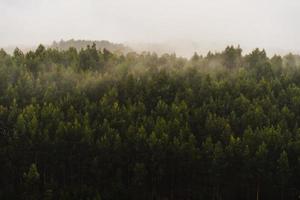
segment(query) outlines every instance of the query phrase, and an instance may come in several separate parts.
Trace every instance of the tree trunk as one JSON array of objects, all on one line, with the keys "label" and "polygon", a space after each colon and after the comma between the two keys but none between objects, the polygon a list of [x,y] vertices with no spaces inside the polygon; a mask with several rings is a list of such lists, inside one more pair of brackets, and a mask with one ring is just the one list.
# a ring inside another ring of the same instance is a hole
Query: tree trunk
[{"label": "tree trunk", "polygon": [[281,190],[281,200],[284,200],[284,185],[282,185]]},{"label": "tree trunk", "polygon": [[256,195],[256,200],[259,200],[260,190],[260,182],[258,178],[257,182]]}]

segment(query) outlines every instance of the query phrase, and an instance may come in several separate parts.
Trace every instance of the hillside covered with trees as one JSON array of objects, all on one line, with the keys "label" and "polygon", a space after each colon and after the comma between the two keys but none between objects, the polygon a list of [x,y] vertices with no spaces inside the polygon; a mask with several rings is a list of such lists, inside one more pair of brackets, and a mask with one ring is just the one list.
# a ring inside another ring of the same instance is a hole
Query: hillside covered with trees
[{"label": "hillside covered with trees", "polygon": [[80,50],[73,48],[46,48],[41,45],[35,50],[25,54],[17,48],[11,56],[1,49],[0,54],[0,199],[85,200],[148,200],[206,200],[297,199],[300,194],[300,67],[299,56],[293,55],[267,57],[266,51],[257,49],[243,57],[241,48],[229,46],[221,53],[209,53],[205,56],[195,55],[190,59],[183,58],[168,54],[158,56],[153,53],[138,53],[119,54],[113,53],[106,49],[98,49],[94,44]]},{"label": "hillside covered with trees", "polygon": [[77,40],[72,39],[68,40],[65,40],[67,41],[62,40],[58,42],[54,41],[49,47],[50,48],[52,48],[60,50],[67,50],[71,47],[72,47],[76,48],[79,52],[81,49],[85,49],[88,45],[91,46],[94,44],[96,45],[97,49],[104,49],[104,48],[110,51],[111,52],[121,54],[126,54],[132,51],[129,47],[122,44],[113,43],[105,40],[98,41],[86,40]]}]

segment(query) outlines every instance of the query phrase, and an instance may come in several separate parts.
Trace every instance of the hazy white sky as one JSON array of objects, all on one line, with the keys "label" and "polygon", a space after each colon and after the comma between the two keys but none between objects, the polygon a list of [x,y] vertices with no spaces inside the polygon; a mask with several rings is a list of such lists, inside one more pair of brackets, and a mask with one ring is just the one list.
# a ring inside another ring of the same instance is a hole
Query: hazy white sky
[{"label": "hazy white sky", "polygon": [[141,42],[159,42],[183,40],[196,42],[200,45],[211,45],[220,46],[228,44],[239,44],[243,47],[249,48],[260,47],[281,51],[290,50],[300,53],[300,0],[295,0],[0,0],[0,46],[24,44],[31,45],[39,43],[49,43],[54,40],[67,39],[87,39],[100,40],[104,39],[116,42],[126,42],[130,41]]}]

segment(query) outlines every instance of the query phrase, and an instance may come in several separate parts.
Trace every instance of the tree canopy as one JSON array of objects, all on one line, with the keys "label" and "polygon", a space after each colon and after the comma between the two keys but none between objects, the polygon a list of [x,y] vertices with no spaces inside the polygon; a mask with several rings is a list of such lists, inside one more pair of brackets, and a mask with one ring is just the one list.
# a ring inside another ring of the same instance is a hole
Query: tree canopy
[{"label": "tree canopy", "polygon": [[296,199],[300,193],[300,70],[299,56],[294,55],[267,57],[266,51],[257,49],[243,57],[241,47],[227,47],[222,53],[210,53],[206,56],[195,55],[190,59],[183,58],[168,54],[159,56],[154,53],[140,53],[117,54],[92,45],[80,50],[73,48],[62,50],[40,46],[36,50],[25,53],[16,48],[12,56],[0,49],[0,199],[84,199],[88,200],[139,199],[159,200],[200,199]]}]

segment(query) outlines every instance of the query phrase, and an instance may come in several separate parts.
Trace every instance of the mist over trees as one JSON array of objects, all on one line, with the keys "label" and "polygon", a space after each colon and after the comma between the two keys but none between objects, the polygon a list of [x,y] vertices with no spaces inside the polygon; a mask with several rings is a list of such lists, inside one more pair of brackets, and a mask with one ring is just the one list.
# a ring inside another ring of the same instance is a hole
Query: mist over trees
[{"label": "mist over trees", "polygon": [[166,54],[159,56],[154,53],[129,53],[125,54],[113,53],[105,48],[97,48],[96,44],[91,44],[85,48],[73,47],[66,49],[60,47],[46,48],[41,44],[36,50],[25,53],[18,49],[11,55],[0,49],[0,199],[59,199],[66,200],[77,199],[96,200],[133,199],[166,200],[197,199],[201,200],[264,199],[297,199],[300,192],[300,59],[298,55],[276,56],[269,58],[264,50],[256,49],[243,57],[241,47],[228,46],[224,51],[217,53],[209,53],[205,56],[194,54],[190,59],[178,57],[174,54]]}]

